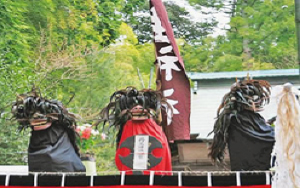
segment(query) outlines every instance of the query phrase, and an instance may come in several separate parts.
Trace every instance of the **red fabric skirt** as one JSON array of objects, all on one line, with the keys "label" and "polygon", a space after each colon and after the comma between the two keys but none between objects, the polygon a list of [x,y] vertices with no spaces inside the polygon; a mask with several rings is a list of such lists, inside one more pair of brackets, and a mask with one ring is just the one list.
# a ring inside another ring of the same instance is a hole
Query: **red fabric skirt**
[{"label": "red fabric skirt", "polygon": [[[171,159],[171,155],[167,139],[163,131],[161,126],[157,125],[153,119],[147,119],[145,120],[138,120],[140,121],[129,120],[124,126],[120,142],[115,156],[115,160],[117,168],[121,171],[127,171],[126,174],[133,174],[131,170],[140,170],[138,169],[132,169],[132,162],[133,164],[132,158],[128,157],[129,155],[133,155],[135,145],[132,143],[139,135],[144,136],[149,136],[149,150],[145,155],[149,155],[147,168],[142,174],[150,174],[147,170],[156,171],[155,173],[156,175],[167,174],[169,175],[171,173],[159,172],[160,171],[172,171]],[[150,165],[158,161],[153,159],[153,157],[160,160],[159,164],[154,165]],[[161,146],[156,148],[154,146],[150,147],[152,143]],[[127,161],[124,165],[124,157],[125,157]],[[151,143],[151,140],[156,142]],[[125,145],[128,147],[121,147]],[[123,158],[123,163],[122,161],[120,158]]]}]

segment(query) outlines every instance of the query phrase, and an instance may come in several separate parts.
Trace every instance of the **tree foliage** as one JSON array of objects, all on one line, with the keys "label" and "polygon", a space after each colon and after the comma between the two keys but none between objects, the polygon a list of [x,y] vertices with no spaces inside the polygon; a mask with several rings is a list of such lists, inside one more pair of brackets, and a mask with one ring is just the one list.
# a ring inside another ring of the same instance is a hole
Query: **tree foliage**
[{"label": "tree foliage", "polygon": [[[206,38],[200,41],[198,45],[190,45],[186,44],[184,47],[184,59],[190,71],[199,71],[203,72],[220,71],[248,70],[269,69],[279,68],[281,69],[297,67],[297,60],[296,41],[294,15],[294,4],[293,0],[286,0],[282,1],[278,0],[268,0],[264,1],[250,0],[246,1],[242,0],[233,1],[232,8],[230,13],[231,19],[229,23],[230,27],[225,36],[220,36],[216,38]],[[201,4],[202,1],[194,1],[192,2]]]},{"label": "tree foliage", "polygon": [[[130,1],[120,0],[111,1],[73,0],[42,0],[38,1],[28,0],[18,0],[14,1],[0,0],[0,15],[0,98],[0,122],[1,130],[0,157],[3,164],[24,163],[23,156],[7,157],[17,153],[26,153],[29,133],[22,135],[14,133],[18,126],[16,122],[10,120],[10,112],[11,102],[15,100],[16,93],[23,93],[29,91],[33,85],[40,88],[42,95],[49,98],[61,100],[70,110],[79,114],[83,117],[78,123],[90,121],[98,112],[101,107],[108,102],[110,94],[119,88],[123,88],[129,85],[136,85],[138,81],[136,71],[126,69],[131,66],[130,60],[120,65],[124,57],[116,55],[114,47],[107,47],[122,34],[122,12],[126,7],[126,14],[131,15],[135,8],[132,3],[139,2],[134,0]],[[124,33],[130,38],[134,38],[133,34]],[[70,104],[67,104],[74,93],[74,98]]]},{"label": "tree foliage", "polygon": [[[172,1],[165,1],[164,4],[166,8],[168,14],[169,20],[173,28],[174,34],[176,38],[181,38],[191,43],[192,43],[196,40],[203,38],[212,32],[213,27],[218,23],[214,20],[202,22],[197,22],[193,20],[189,12],[185,8],[178,5]],[[140,7],[134,17],[128,23],[133,29],[137,36],[140,43],[150,42],[152,39],[152,34],[153,36],[150,17],[149,2],[148,0],[144,0],[144,4]]]}]

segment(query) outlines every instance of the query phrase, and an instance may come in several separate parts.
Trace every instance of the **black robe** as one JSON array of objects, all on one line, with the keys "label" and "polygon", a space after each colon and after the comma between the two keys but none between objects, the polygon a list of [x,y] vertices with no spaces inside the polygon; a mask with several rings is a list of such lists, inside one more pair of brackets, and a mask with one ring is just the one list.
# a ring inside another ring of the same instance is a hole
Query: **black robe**
[{"label": "black robe", "polygon": [[250,111],[245,111],[237,113],[237,119],[232,118],[230,126],[228,132],[228,145],[230,157],[231,169],[232,171],[253,170],[268,170],[270,167],[270,162],[272,149],[275,141],[274,132],[274,128],[270,126],[266,123],[264,118],[257,113]]},{"label": "black robe", "polygon": [[64,127],[57,122],[53,122],[51,126],[44,130],[36,131],[32,130],[30,140],[28,151],[28,163],[30,172],[86,172],[85,168],[80,159],[79,155],[75,151],[74,147],[70,140],[68,135]]}]

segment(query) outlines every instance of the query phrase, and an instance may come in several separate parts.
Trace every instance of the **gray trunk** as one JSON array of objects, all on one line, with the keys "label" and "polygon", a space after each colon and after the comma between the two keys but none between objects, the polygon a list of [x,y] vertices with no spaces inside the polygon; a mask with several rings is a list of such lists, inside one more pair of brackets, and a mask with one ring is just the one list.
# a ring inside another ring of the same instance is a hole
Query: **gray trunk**
[{"label": "gray trunk", "polygon": [[[247,62],[247,69],[252,68],[250,67],[251,65],[248,66],[248,62],[252,57],[251,53],[251,49],[249,47],[249,39],[244,37],[243,40],[243,61],[246,62]],[[243,0],[243,8],[245,8],[246,7],[248,2],[246,1],[248,0]],[[244,10],[242,10],[242,17],[246,19],[247,19],[247,15],[244,12]],[[247,22],[244,27],[247,31],[248,26]]]},{"label": "gray trunk", "polygon": [[246,38],[244,38],[243,41],[243,46],[244,60],[245,61],[247,62],[250,58],[251,60],[252,55],[251,54],[251,49],[249,47],[249,40]]}]

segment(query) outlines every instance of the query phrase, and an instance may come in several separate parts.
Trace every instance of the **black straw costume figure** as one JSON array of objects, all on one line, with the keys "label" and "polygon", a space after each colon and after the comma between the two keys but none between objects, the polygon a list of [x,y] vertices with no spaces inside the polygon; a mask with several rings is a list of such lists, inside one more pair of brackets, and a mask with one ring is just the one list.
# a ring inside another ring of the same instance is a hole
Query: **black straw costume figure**
[{"label": "black straw costume figure", "polygon": [[217,119],[215,122],[213,131],[209,134],[214,133],[213,143],[210,147],[209,157],[211,157],[213,161],[222,164],[224,161],[224,155],[227,144],[228,146],[230,158],[231,170],[235,171],[248,170],[266,170],[270,168],[270,161],[272,149],[275,140],[274,137],[274,129],[266,123],[265,119],[257,112],[263,110],[264,105],[269,104],[270,89],[270,85],[267,81],[261,80],[244,80],[242,81],[238,81],[231,86],[231,91],[224,96],[222,102],[217,111]]},{"label": "black straw costume figure", "polygon": [[[159,92],[148,89],[138,91],[135,87],[129,87],[123,90],[117,91],[111,96],[109,104],[101,111],[99,124],[102,121],[109,122],[109,125],[118,128],[117,139],[117,149],[115,159],[117,168],[121,171],[127,171],[127,174],[149,174],[148,170],[159,171],[172,171],[170,148],[169,150],[168,142],[163,130],[163,126],[159,126],[161,122],[161,110],[166,109],[171,110],[171,108]],[[169,173],[157,172],[155,174],[167,174]]]},{"label": "black straw costume figure", "polygon": [[28,151],[28,164],[30,172],[85,172],[85,168],[80,159],[79,154],[79,149],[76,143],[76,137],[75,126],[76,128],[75,116],[67,111],[67,109],[63,107],[62,103],[56,100],[48,100],[38,95],[34,88],[30,93],[22,94],[17,96],[17,100],[12,107],[12,113],[14,117],[20,124],[19,129],[22,130],[29,127],[32,128]]}]

